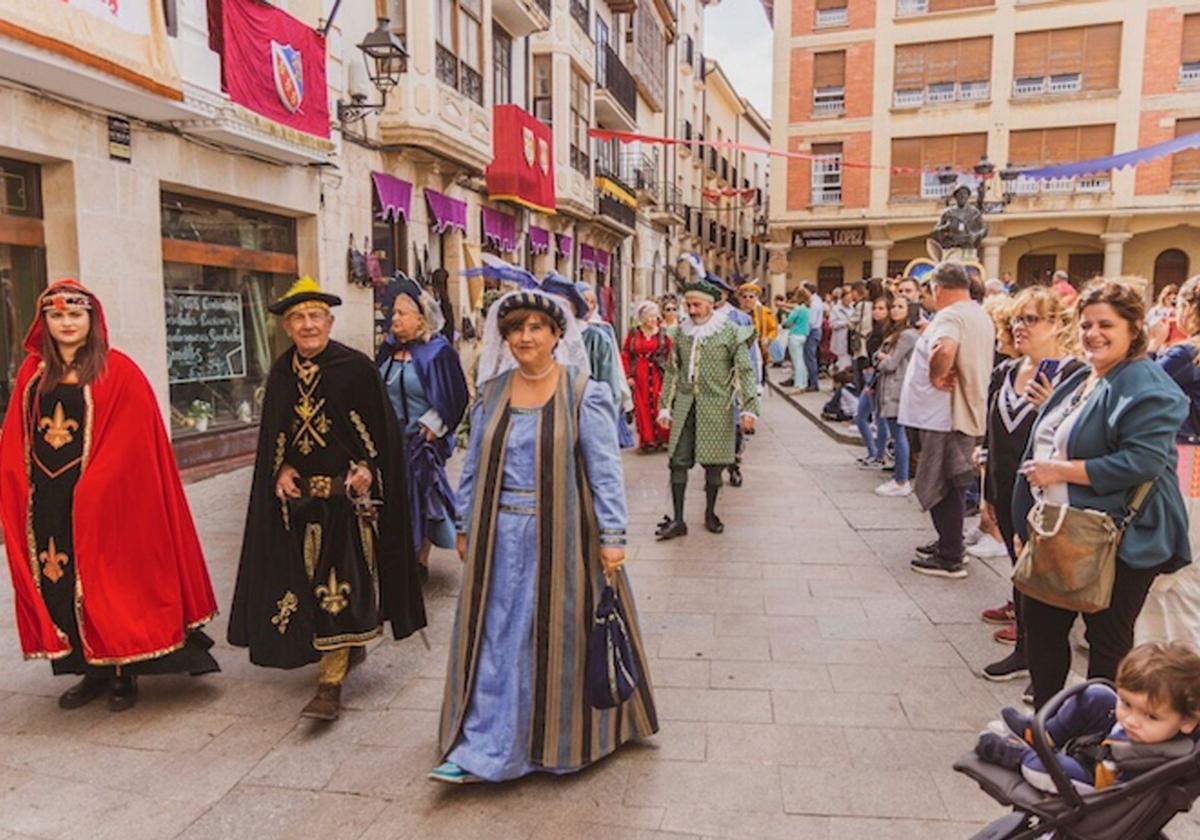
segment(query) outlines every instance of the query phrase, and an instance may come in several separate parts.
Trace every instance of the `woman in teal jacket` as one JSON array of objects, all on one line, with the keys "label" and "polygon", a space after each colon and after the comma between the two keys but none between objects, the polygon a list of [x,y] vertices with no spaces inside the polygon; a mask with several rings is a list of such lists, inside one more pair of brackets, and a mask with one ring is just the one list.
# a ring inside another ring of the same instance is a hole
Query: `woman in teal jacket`
[{"label": "woman in teal jacket", "polygon": [[[1120,282],[1106,281],[1084,290],[1075,306],[1085,367],[1063,381],[1044,405],[1033,430],[1013,493],[1013,525],[1020,541],[1027,540],[1027,514],[1037,500],[1102,511],[1119,521],[1136,489],[1149,480],[1155,485],[1138,516],[1128,525],[1120,546],[1111,606],[1105,610],[1084,616],[1090,650],[1087,676],[1114,679],[1118,663],[1132,647],[1134,625],[1155,575],[1180,569],[1191,562],[1187,517],[1177,482],[1175,436],[1188,411],[1187,402],[1177,385],[1153,362],[1146,358],[1145,306],[1138,290]],[[1036,707],[1040,707],[1063,687],[1070,665],[1069,631],[1077,614],[1029,598],[1025,613],[1026,639]]]},{"label": "woman in teal jacket", "polygon": [[809,316],[810,312],[809,305],[812,296],[801,286],[794,290],[796,304],[784,322],[780,325],[780,329],[788,331],[788,349],[793,368],[793,387],[802,391],[808,387],[807,372],[804,360],[805,343],[810,332]]}]

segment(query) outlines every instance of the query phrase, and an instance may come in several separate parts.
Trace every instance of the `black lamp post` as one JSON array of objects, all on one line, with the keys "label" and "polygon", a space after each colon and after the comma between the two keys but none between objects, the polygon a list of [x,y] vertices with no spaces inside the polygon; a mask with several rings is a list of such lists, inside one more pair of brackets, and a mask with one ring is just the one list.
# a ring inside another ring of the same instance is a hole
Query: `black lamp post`
[{"label": "black lamp post", "polygon": [[381,96],[379,103],[366,103],[366,96],[360,93],[352,94],[350,103],[338,101],[338,120],[344,123],[351,123],[362,119],[369,113],[382,110],[386,105],[387,93],[399,84],[400,77],[407,69],[408,54],[403,42],[390,31],[388,17],[377,18],[377,26],[357,47],[363,53],[368,77]]},{"label": "black lamp post", "polygon": [[985,211],[985,201],[988,178],[994,173],[995,169],[994,165],[990,162],[985,153],[974,167],[974,172],[977,177],[977,206],[981,213]]}]

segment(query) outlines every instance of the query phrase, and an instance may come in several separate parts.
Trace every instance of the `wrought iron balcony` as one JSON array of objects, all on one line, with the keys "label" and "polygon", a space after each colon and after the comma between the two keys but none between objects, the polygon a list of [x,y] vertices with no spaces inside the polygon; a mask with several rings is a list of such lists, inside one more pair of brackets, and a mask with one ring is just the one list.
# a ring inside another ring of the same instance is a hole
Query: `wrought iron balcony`
[{"label": "wrought iron balcony", "polygon": [[642,151],[624,153],[621,160],[621,174],[624,181],[630,184],[644,197],[656,203],[660,198],[659,160],[657,154],[652,154]]},{"label": "wrought iron balcony", "polygon": [[637,90],[633,76],[609,44],[597,45],[596,66],[596,79],[597,89],[595,103],[598,121],[614,124],[625,131],[635,131],[637,127]]},{"label": "wrought iron balcony", "polygon": [[597,211],[600,215],[605,216],[632,231],[636,229],[637,215],[634,209],[612,197],[606,194],[597,192]]},{"label": "wrought iron balcony", "polygon": [[590,35],[590,10],[586,0],[570,0],[569,8],[571,16],[588,35]]}]

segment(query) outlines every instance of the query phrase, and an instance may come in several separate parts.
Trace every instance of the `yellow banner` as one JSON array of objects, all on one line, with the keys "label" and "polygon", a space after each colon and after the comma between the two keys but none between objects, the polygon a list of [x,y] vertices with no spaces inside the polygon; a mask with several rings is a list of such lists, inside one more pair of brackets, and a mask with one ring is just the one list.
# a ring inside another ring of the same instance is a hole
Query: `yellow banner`
[{"label": "yellow banner", "polygon": [[635,210],[638,208],[638,202],[635,196],[618,184],[608,178],[602,177],[596,177],[595,182],[596,188],[620,202]]},{"label": "yellow banner", "polygon": [[169,49],[162,5],[158,0],[0,0],[0,34],[65,57],[166,98],[182,101],[181,78]]}]

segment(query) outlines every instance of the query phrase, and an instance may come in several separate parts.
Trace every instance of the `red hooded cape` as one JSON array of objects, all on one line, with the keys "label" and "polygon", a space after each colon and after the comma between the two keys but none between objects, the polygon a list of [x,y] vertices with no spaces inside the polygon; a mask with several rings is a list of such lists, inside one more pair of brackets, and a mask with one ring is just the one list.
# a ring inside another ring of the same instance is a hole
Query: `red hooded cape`
[{"label": "red hooded cape", "polygon": [[[198,539],[154,392],[141,370],[124,354],[110,349],[104,374],[84,390],[88,419],[81,474],[74,493],[73,523],[76,572],[76,610],[85,661],[95,665],[119,665],[155,658],[182,647],[187,631],[207,622],[216,612],[216,603]],[[0,516],[14,589],[17,625],[25,658],[57,658],[70,652],[68,642],[53,624],[41,596],[31,515],[30,446],[31,410],[43,364],[39,354],[44,322],[40,310],[24,342],[29,355],[20,369],[0,437]],[[98,300],[78,283],[69,279],[53,284],[42,296],[65,290],[87,293],[92,300],[92,327],[107,339],[106,322]]]}]

